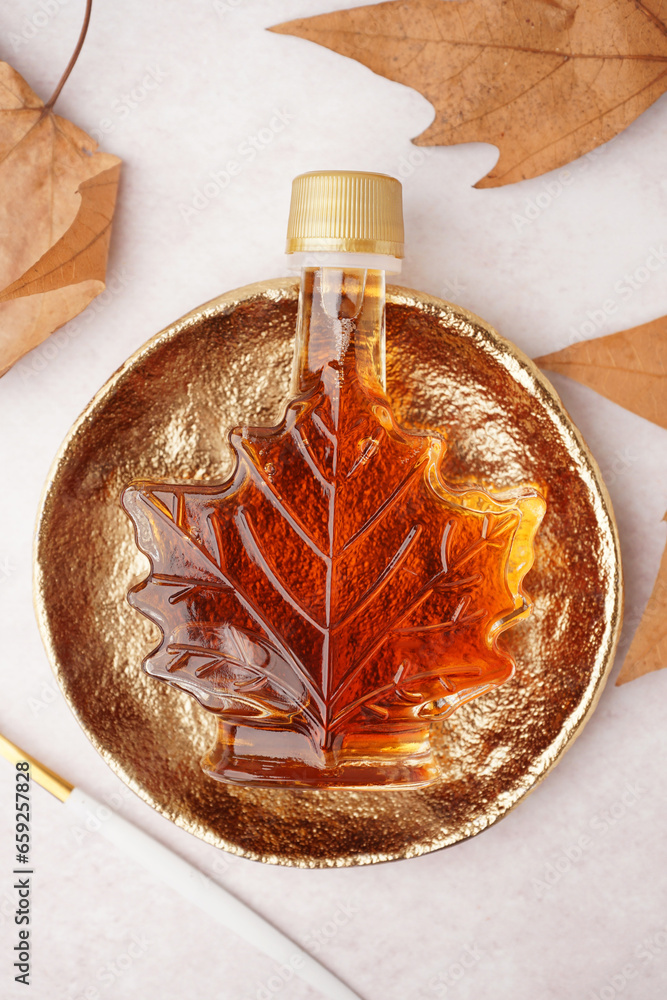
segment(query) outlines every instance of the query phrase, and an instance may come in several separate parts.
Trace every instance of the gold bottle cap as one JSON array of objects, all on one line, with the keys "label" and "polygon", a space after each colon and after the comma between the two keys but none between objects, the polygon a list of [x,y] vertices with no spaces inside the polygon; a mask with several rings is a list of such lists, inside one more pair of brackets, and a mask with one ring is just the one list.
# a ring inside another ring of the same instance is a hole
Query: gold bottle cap
[{"label": "gold bottle cap", "polygon": [[402,258],[404,254],[404,234],[402,208],[402,187],[400,182],[391,176],[378,173],[334,170],[330,171],[314,171],[300,175],[293,180],[286,249],[286,253],[313,252],[323,251],[379,254]]}]

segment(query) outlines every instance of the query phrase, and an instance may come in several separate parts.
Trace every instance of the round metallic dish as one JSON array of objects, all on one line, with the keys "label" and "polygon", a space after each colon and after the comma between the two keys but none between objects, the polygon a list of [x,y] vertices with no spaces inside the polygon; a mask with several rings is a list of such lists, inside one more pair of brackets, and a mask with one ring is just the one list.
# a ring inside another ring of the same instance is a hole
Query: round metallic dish
[{"label": "round metallic dish", "polygon": [[442,426],[450,443],[443,471],[449,480],[476,479],[497,489],[521,481],[546,486],[548,510],[536,543],[536,562],[527,579],[534,613],[502,639],[517,660],[517,673],[508,683],[432,727],[442,777],[428,788],[387,791],[249,789],[216,783],[202,773],[198,760],[214,741],[216,720],[191,697],[143,673],[140,662],[158,640],[158,630],[126,604],[127,589],[147,573],[148,561],[135,547],[131,523],[118,504],[121,488],[134,478],[223,479],[232,466],[225,431],[237,423],[272,424],[279,418],[288,387],[298,291],[295,281],[280,278],[232,291],[193,311],[149,341],[102,388],[70,431],[50,472],[39,517],[35,545],[35,601],[39,625],[56,677],[82,729],[113,770],[144,800],[186,830],[228,851],[266,862],[307,867],[345,866],[409,857],[454,844],[498,821],[536,785],[573,741],[594,708],[612,664],[621,622],[622,589],[619,548],[611,506],[595,463],[550,384],[526,357],[476,316],[431,296],[393,286],[387,292],[388,391],[399,420],[407,427]]}]

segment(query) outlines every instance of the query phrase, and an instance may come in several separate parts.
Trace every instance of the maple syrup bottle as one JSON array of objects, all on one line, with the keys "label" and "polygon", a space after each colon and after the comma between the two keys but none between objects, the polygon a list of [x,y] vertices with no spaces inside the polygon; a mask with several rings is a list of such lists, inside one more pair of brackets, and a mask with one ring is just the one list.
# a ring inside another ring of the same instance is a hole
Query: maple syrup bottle
[{"label": "maple syrup bottle", "polygon": [[294,180],[287,249],[302,265],[291,400],[276,427],[235,428],[229,438],[237,460],[233,475],[223,484],[168,485],[161,482],[135,482],[125,490],[122,503],[136,525],[137,544],[151,561],[150,577],[129,593],[130,603],[162,628],[163,640],[145,661],[145,670],[191,693],[219,718],[218,742],[201,763],[211,777],[236,784],[308,787],[409,787],[427,784],[439,776],[428,735],[431,723],[511,677],[514,662],[497,644],[498,634],[529,614],[521,583],[533,560],[533,538],[544,512],[544,499],[530,486],[493,495],[481,489],[448,485],[439,472],[446,444],[438,434],[409,433],[398,426],[385,390],[385,272],[398,270],[404,250],[400,182],[382,174],[323,171],[300,176]]}]

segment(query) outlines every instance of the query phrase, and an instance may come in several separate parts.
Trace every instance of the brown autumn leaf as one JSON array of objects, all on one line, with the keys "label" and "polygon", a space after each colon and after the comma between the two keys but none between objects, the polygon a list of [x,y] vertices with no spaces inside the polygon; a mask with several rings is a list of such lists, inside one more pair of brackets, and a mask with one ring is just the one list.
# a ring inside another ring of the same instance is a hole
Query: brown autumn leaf
[{"label": "brown autumn leaf", "polygon": [[286,22],[269,30],[309,39],[361,62],[380,75],[415,88],[433,104],[436,114],[432,125],[414,140],[418,145],[442,145],[478,141],[493,143],[501,153],[495,167],[475,187],[492,187],[534,177],[568,163],[618,134],[667,89],[667,6],[664,0],[469,0],[394,0]]},{"label": "brown autumn leaf", "polygon": [[83,310],[104,287],[111,224],[121,161],[111,154],[95,152],[97,144],[86,133],[45,106],[20,75],[6,63],[0,63],[0,228],[4,236],[0,244],[0,374],[4,374],[18,359]]},{"label": "brown autumn leaf", "polygon": [[[618,686],[629,682],[645,674],[667,667],[667,545],[663,553],[655,585],[616,682]],[[667,513],[663,519],[667,520]]]},{"label": "brown autumn leaf", "polygon": [[540,367],[568,376],[588,386],[612,401],[667,429],[667,316],[615,334],[576,343],[560,351],[534,359]]}]

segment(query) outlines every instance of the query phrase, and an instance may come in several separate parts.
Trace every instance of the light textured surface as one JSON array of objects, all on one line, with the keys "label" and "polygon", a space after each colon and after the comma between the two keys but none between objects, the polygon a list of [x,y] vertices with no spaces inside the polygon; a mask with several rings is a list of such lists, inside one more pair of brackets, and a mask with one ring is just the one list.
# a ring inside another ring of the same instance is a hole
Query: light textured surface
[{"label": "light textured surface", "polygon": [[[262,31],[268,25],[344,4],[243,0],[139,7],[124,1],[97,7],[88,42],[57,110],[87,130],[105,130],[103,148],[125,159],[110,263],[110,292],[0,381],[3,493],[0,575],[3,637],[3,726],[8,735],[166,841],[312,948],[370,1000],[438,997],[555,1000],[568,996],[662,1000],[667,983],[664,726],[667,671],[616,689],[609,685],[592,720],[572,751],[531,797],[494,829],[452,850],[391,865],[330,872],[274,869],[224,855],[170,825],[127,791],[89,745],[53,684],[31,609],[31,536],[40,490],[57,447],[83,406],[118,365],[149,336],[197,304],[226,289],[285,272],[281,253],[292,175],[325,166],[379,170],[404,176],[408,256],[403,282],[453,300],[482,315],[533,357],[650,320],[667,312],[667,181],[667,105],[663,99],[601,151],[543,178],[497,190],[472,190],[497,155],[486,145],[417,151],[408,141],[433,119],[424,98],[322,48]],[[292,978],[286,985],[251,947],[229,937],[113,851],[99,835],[72,827],[57,802],[34,792],[34,972],[31,996],[37,1000],[176,998],[200,995],[220,1000],[251,1000],[264,996],[305,1000],[316,995]],[[627,597],[623,655],[653,585],[665,539],[665,431],[560,377],[556,385],[602,467],[616,509],[625,561]],[[55,0],[4,7],[0,16],[0,50],[42,96],[50,92],[78,34],[80,10]],[[24,996],[24,986],[12,987],[11,771],[1,767],[0,973],[3,997]],[[653,272],[644,263],[658,250],[665,263]],[[241,168],[223,188],[230,159]]]}]

